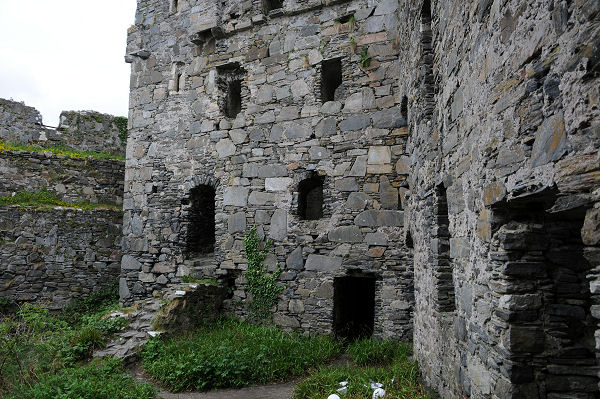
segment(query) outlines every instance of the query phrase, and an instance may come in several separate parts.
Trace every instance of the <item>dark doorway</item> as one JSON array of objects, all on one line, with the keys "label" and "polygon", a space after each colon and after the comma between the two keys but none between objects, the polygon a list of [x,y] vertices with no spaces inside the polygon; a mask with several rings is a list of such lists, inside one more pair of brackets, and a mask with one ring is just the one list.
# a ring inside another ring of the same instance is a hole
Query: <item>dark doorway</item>
[{"label": "dark doorway", "polygon": [[353,341],[360,338],[370,337],[373,333],[374,325],[375,299],[375,286],[376,280],[374,276],[358,275],[360,276],[347,276],[334,279],[334,312],[333,329],[335,335]]},{"label": "dark doorway", "polygon": [[298,200],[298,214],[300,219],[305,220],[315,220],[323,217],[323,178],[317,175],[314,175],[300,182],[298,188],[299,195]]},{"label": "dark doorway", "polygon": [[321,62],[321,98],[322,102],[333,101],[336,99],[336,90],[342,83],[342,66],[340,57],[335,59],[325,60]]},{"label": "dark doorway", "polygon": [[190,207],[187,220],[187,237],[186,248],[189,255],[203,255],[213,253],[215,241],[215,190],[211,186],[205,185],[200,185],[191,190],[189,201]]}]

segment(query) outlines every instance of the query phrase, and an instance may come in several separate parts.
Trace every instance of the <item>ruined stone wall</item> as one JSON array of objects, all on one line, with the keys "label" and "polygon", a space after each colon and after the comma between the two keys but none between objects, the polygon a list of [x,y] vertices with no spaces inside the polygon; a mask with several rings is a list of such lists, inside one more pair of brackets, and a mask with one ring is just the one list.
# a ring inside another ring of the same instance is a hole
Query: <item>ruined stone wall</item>
[{"label": "ruined stone wall", "polygon": [[[120,127],[118,117],[93,111],[63,111],[60,116],[59,125],[56,129],[44,126],[40,112],[34,108],[13,100],[0,99],[0,141],[22,144],[27,144],[47,146],[63,146],[81,151],[100,152],[115,155],[125,155],[126,138],[127,134],[126,126]],[[126,124],[126,119],[122,118]]]},{"label": "ruined stone wall", "polygon": [[84,211],[75,209],[21,209],[17,207],[0,207],[0,297],[15,301],[23,301],[43,303],[48,302],[50,307],[55,308],[63,306],[70,298],[88,294],[117,281],[120,270],[121,253],[120,249],[122,212],[107,210]]},{"label": "ruined stone wall", "polygon": [[[282,8],[265,13],[262,2],[224,2],[179,1],[176,8],[167,1],[140,0],[135,25],[130,29],[126,59],[132,63],[130,106],[130,135],[128,140],[124,206],[124,254],[121,284],[121,299],[143,298],[188,274],[215,275],[232,284],[233,295],[226,303],[232,311],[244,311],[234,306],[245,299],[243,271],[246,267],[242,239],[250,226],[257,225],[259,232],[275,242],[267,261],[284,269],[280,279],[286,288],[276,308],[275,321],[282,326],[312,333],[331,333],[334,316],[335,279],[350,274],[375,278],[374,335],[382,337],[410,338],[413,297],[411,251],[404,243],[404,214],[400,200],[405,191],[407,167],[404,155],[407,130],[400,106],[398,49],[395,39],[397,1],[285,2]],[[200,212],[191,193],[197,186],[208,192],[214,190],[215,252],[198,256],[185,249],[188,237],[196,237]],[[302,220],[301,202],[313,203],[318,196],[301,193],[302,181],[321,179],[323,196],[322,219]],[[321,81],[323,60],[340,58],[342,86],[325,93]],[[237,98],[226,98],[238,86]]]},{"label": "ruined stone wall", "polygon": [[34,191],[46,190],[57,194],[58,199],[68,202],[90,201],[89,202],[121,205],[123,196],[124,161],[108,159],[76,158],[48,153],[39,153],[23,151],[5,151],[0,153],[0,197],[9,196],[14,192],[21,190]]},{"label": "ruined stone wall", "polygon": [[400,3],[398,40],[400,52],[399,78],[401,95],[407,98],[410,188],[406,221],[414,244],[415,292],[414,349],[426,382],[446,398],[596,397],[598,390],[594,338],[598,280],[589,285],[587,274],[598,271],[598,207],[600,180],[600,131],[598,45],[600,38],[598,1],[431,1],[415,0]]},{"label": "ruined stone wall", "polygon": [[[71,299],[116,282],[120,273],[122,212],[113,210],[54,209],[45,205],[39,209],[0,206],[0,297],[15,301],[47,302],[51,308],[61,307]],[[82,158],[35,152],[1,150],[0,155],[0,198],[21,190],[30,192],[49,191],[65,202],[84,202],[121,205],[123,196],[124,160]],[[13,143],[47,146],[66,146],[82,151],[101,151],[116,154],[124,152],[113,116],[95,113],[63,113],[61,131],[44,127],[38,111],[21,103],[0,99],[0,140]],[[84,129],[94,137],[89,144],[90,135],[81,141],[76,130],[77,124],[68,125],[68,121],[75,120],[80,116],[79,128]]]},{"label": "ruined stone wall", "polygon": [[70,147],[83,151],[99,152],[120,155],[125,155],[126,138],[126,130],[120,131],[114,116],[93,111],[63,111],[60,116],[59,123],[57,129],[61,142]]},{"label": "ruined stone wall", "polygon": [[45,141],[52,137],[55,132],[51,129],[45,128],[42,124],[42,117],[39,111],[34,108],[19,102],[4,99],[0,99],[0,140],[18,143],[29,143]]}]

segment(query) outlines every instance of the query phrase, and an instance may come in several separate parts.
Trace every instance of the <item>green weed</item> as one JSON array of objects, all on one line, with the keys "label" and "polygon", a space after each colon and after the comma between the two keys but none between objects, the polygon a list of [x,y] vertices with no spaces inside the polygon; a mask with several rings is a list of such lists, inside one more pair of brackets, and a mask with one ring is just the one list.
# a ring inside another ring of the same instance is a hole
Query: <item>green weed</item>
[{"label": "green weed", "polygon": [[150,384],[138,382],[124,371],[120,361],[115,359],[96,360],[89,364],[81,367],[65,369],[58,373],[46,373],[34,384],[30,386],[24,385],[6,396],[6,399],[28,398],[33,399],[144,399],[156,398],[156,389]]},{"label": "green weed", "polygon": [[[409,360],[408,356],[411,352],[410,346],[406,344],[393,342],[379,342],[370,339],[359,341],[349,346],[348,353],[355,362],[363,364],[363,366],[338,366],[322,367],[297,385],[294,394],[294,399],[310,399],[323,397],[336,392],[343,380],[348,382],[348,392],[344,395],[344,399],[359,399],[371,397],[373,391],[370,385],[371,381],[382,383],[387,395],[385,397],[415,399],[428,399],[428,395],[420,384],[418,379],[419,375],[417,363]],[[368,351],[373,350],[373,355]],[[377,358],[378,354],[383,358]]]},{"label": "green weed", "polygon": [[0,197],[0,206],[12,205],[27,206],[60,206],[62,207],[89,210],[101,208],[106,209],[120,209],[118,205],[108,204],[92,203],[88,201],[67,202],[61,200],[57,197],[56,193],[48,191],[46,189],[36,192],[32,192],[24,190],[17,191],[14,196],[8,196]]},{"label": "green weed", "polygon": [[204,390],[228,387],[236,387],[282,380],[297,375],[304,375],[309,368],[322,364],[341,350],[341,344],[330,337],[309,338],[296,334],[290,334],[273,327],[260,326],[234,320],[223,320],[184,336],[165,339],[154,339],[146,345],[142,354],[144,369],[150,376],[173,391],[179,391],[187,389]]},{"label": "green weed", "polygon": [[7,151],[23,151],[40,153],[47,152],[59,155],[64,155],[69,157],[78,158],[108,159],[125,160],[125,157],[121,155],[112,154],[100,152],[96,152],[78,151],[66,146],[52,146],[44,147],[29,145],[0,141],[0,153]]}]

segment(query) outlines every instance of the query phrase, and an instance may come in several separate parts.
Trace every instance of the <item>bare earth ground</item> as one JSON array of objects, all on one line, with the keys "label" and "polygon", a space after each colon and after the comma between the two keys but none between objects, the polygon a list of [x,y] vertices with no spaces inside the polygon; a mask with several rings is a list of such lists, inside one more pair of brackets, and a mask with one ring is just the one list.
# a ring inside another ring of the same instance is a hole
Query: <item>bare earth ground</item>
[{"label": "bare earth ground", "polygon": [[285,383],[251,387],[240,389],[228,389],[216,391],[202,392],[177,393],[161,392],[158,395],[159,398],[166,399],[286,399],[290,399],[294,390],[295,382],[289,382]]},{"label": "bare earth ground", "polygon": [[[160,391],[157,397],[161,399],[291,399],[296,384],[300,381],[297,379],[283,383],[277,383],[259,386],[255,386],[239,389],[226,389],[214,391],[202,392],[188,392],[172,393],[165,391]],[[352,364],[347,354],[342,354],[332,361],[330,365],[350,365]],[[138,379],[152,383],[143,373],[142,368],[137,364],[131,370],[132,374]]]}]

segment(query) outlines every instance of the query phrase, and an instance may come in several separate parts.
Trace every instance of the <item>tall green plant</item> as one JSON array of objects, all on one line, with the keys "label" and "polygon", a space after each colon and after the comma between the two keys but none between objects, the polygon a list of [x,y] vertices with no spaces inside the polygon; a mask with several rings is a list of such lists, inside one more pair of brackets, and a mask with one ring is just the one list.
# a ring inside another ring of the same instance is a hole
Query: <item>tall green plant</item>
[{"label": "tall green plant", "polygon": [[277,284],[277,280],[281,273],[278,263],[276,270],[271,273],[268,272],[268,267],[263,263],[272,244],[272,240],[263,241],[256,231],[256,227],[252,226],[246,235],[244,241],[244,245],[248,266],[245,272],[245,276],[248,281],[247,290],[251,295],[251,299],[248,304],[248,308],[252,317],[258,321],[266,320],[272,317],[271,309],[277,302],[279,296],[285,287]]}]

